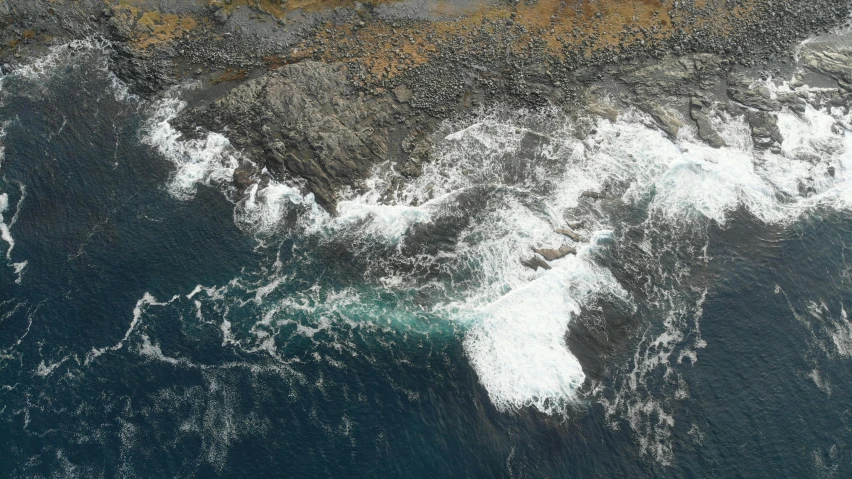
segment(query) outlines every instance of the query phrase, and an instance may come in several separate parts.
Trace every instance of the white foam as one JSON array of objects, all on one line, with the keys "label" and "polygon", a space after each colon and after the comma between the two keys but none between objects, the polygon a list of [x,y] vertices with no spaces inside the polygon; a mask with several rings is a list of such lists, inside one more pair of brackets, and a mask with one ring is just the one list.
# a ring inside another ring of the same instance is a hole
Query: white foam
[{"label": "white foam", "polygon": [[[583,191],[602,192],[616,202],[648,208],[650,230],[698,227],[699,232],[710,221],[724,226],[733,211],[744,208],[766,223],[787,223],[843,189],[848,156],[845,135],[836,125],[844,120],[838,113],[809,108],[802,117],[787,111],[780,113],[779,126],[787,135],[779,153],[755,150],[746,120],[720,114],[715,124],[729,146],[716,149],[699,140],[694,129],[686,127],[675,141],[664,135],[640,112],[625,112],[617,121],[597,120],[594,134],[581,141],[575,138],[569,121],[552,120],[550,129],[539,127],[535,137],[545,139],[535,152],[519,150],[525,135],[549,121],[523,114],[507,122],[497,114],[486,117],[441,139],[422,177],[409,182],[394,196],[393,206],[422,208],[431,220],[451,208],[453,197],[480,187],[513,191],[496,210],[483,212],[462,235],[454,251],[459,268],[475,265],[478,286],[444,309],[471,320],[464,347],[491,400],[502,410],[530,406],[549,412],[561,411],[560,405],[570,402],[584,377],[577,361],[566,348],[564,338],[571,320],[576,318],[584,299],[615,284],[583,276],[583,260],[570,257],[554,262],[555,270],[542,274],[529,272],[517,261],[533,247],[555,247],[566,240],[551,231],[561,225],[563,213],[581,205]],[[704,343],[697,328],[702,305],[681,304],[677,291],[662,290],[651,292],[662,307],[669,304],[663,331],[643,344],[625,394],[637,393],[658,367],[671,374],[670,357],[694,364]],[[622,409],[646,444],[642,449],[665,463],[671,456],[671,445],[667,443],[675,419],[654,396],[642,395],[629,400],[622,396],[612,410]],[[583,218],[590,229],[607,228],[606,216],[598,213],[601,203],[587,204]],[[684,261],[706,262],[706,250],[683,244]],[[798,187],[804,182],[814,188],[816,195],[803,194]],[[650,259],[660,254],[654,244],[645,243]],[[673,395],[684,398],[689,392],[679,385]],[[829,163],[838,170],[833,179],[826,174]],[[820,162],[804,156],[810,151],[820,153]],[[689,277],[688,265],[673,273]],[[586,287],[585,296],[570,289]],[[522,153],[525,166],[516,170]],[[390,175],[384,185],[393,183]]]},{"label": "white foam", "polygon": [[25,261],[14,263],[12,265],[14,272],[17,276],[15,283],[21,285],[22,281],[23,272],[28,263],[27,259]]},{"label": "white foam", "polygon": [[145,128],[144,142],[156,148],[164,157],[175,165],[176,169],[169,182],[168,189],[173,196],[184,200],[193,198],[198,184],[212,185],[227,189],[231,183],[234,171],[239,164],[238,155],[226,137],[218,133],[209,133],[204,138],[187,140],[181,138],[182,134],[172,127],[170,123],[187,105],[176,96],[168,96],[154,103],[151,109],[151,114]]},{"label": "white foam", "polygon": [[36,370],[36,375],[42,377],[46,377],[50,375],[59,367],[73,357],[69,355],[64,357],[60,360],[50,364],[47,364],[42,360],[39,364]]},{"label": "white foam", "polygon": [[50,73],[55,70],[56,66],[68,62],[80,52],[96,51],[100,53],[107,53],[108,43],[105,41],[93,38],[77,40],[71,42],[50,47],[47,54],[15,69],[11,75],[30,80],[39,80]]},{"label": "white foam", "polygon": [[11,253],[15,244],[14,239],[11,234],[9,226],[3,220],[3,213],[5,213],[8,208],[8,202],[9,200],[7,192],[0,194],[0,239],[7,243],[8,246],[5,255],[7,259],[11,259]]},{"label": "white foam", "polygon": [[303,194],[299,187],[269,180],[268,184],[262,188],[256,183],[249,187],[246,195],[238,204],[236,212],[236,222],[244,228],[256,233],[267,234],[275,231],[291,211],[297,211],[300,225],[306,230],[314,229],[331,217],[315,202],[313,194],[309,193]]},{"label": "white foam", "polygon": [[419,207],[404,205],[389,205],[356,201],[343,201],[338,204],[338,215],[328,227],[336,230],[358,228],[360,233],[365,237],[385,240],[393,242],[399,241],[410,228],[416,224],[428,222],[431,217],[430,211],[425,207]]},{"label": "white foam", "polygon": [[841,356],[852,357],[852,323],[849,319],[844,307],[841,311],[841,319],[832,325],[831,337],[837,351]]},{"label": "white foam", "polygon": [[109,68],[110,42],[102,38],[90,37],[50,47],[45,55],[18,67],[11,73],[0,78],[11,77],[23,79],[29,81],[33,86],[42,87],[46,86],[45,78],[57,71],[57,67],[65,65],[77,66],[81,63],[79,58],[85,54],[88,60],[85,64],[85,68],[95,68],[107,75],[110,82],[110,90],[117,101],[125,102],[130,101],[138,101],[139,97],[131,93],[127,85],[118,78]]},{"label": "white foam", "polygon": [[244,196],[234,199],[233,176],[243,157],[231,144],[227,137],[220,133],[212,132],[205,133],[201,138],[187,139],[169,123],[186,108],[186,103],[180,100],[180,94],[184,89],[193,88],[196,84],[187,84],[176,88],[150,106],[143,139],[145,143],[154,147],[177,168],[168,182],[167,189],[176,198],[186,200],[193,198],[199,185],[213,186],[222,189],[238,205],[235,209],[235,221],[237,225],[253,233],[268,234],[277,230],[289,213],[295,209],[299,212],[299,220],[303,228],[315,228],[330,217],[316,202],[312,194],[304,194],[298,185],[276,181],[267,176],[249,186]]},{"label": "white foam", "polygon": [[551,271],[521,287],[515,289],[478,312],[479,317],[469,330],[464,341],[465,350],[491,400],[499,409],[510,410],[530,406],[546,413],[562,413],[566,402],[572,400],[585,379],[580,363],[569,351],[565,341],[571,319],[580,313],[582,306],[593,297],[612,292],[622,297],[626,294],[607,270],[596,266],[585,254],[568,259]]},{"label": "white foam", "polygon": [[169,357],[164,355],[159,345],[152,343],[148,335],[144,334],[141,335],[142,343],[139,348],[139,354],[173,365],[177,365],[181,363],[181,361],[175,358]]},{"label": "white foam", "polygon": [[[846,135],[837,125],[847,121],[840,113],[809,107],[802,116],[786,110],[779,115],[779,128],[786,137],[779,153],[755,150],[745,118],[718,114],[714,123],[729,146],[715,149],[701,141],[693,128],[685,127],[678,139],[671,140],[640,112],[625,112],[617,121],[597,120],[594,134],[581,141],[575,138],[571,123],[550,111],[538,117],[525,113],[506,121],[499,113],[488,115],[446,136],[435,148],[435,158],[424,166],[423,176],[407,182],[387,200],[382,197],[394,180],[394,171],[378,172],[369,192],[342,202],[341,216],[368,237],[384,230],[388,238],[404,236],[412,224],[429,222],[453,210],[455,198],[481,187],[513,193],[501,198],[501,208],[482,212],[461,235],[448,268],[472,268],[478,286],[464,292],[465,297],[441,309],[459,317],[472,318],[464,346],[493,403],[506,410],[529,405],[552,413],[571,398],[584,376],[563,342],[567,326],[576,315],[584,297],[565,292],[587,283],[588,297],[608,282],[582,278],[583,262],[571,257],[554,262],[556,269],[543,275],[526,270],[518,260],[535,247],[554,247],[566,241],[551,230],[561,225],[563,213],[581,204],[583,191],[602,192],[618,202],[647,208],[656,228],[702,227],[711,221],[724,226],[733,211],[743,208],[766,223],[787,223],[815,206],[827,204],[846,190],[849,150]],[[658,366],[671,370],[669,356],[694,363],[703,344],[699,334],[692,348],[682,347],[687,337],[696,338],[701,307],[679,306],[675,291],[658,291],[659,300],[673,303],[664,331],[643,346],[650,350],[637,359],[636,389]],[[664,460],[671,451],[661,443],[674,421],[651,396],[629,406],[630,416],[647,418],[654,414],[672,419],[645,431],[649,452]],[[602,206],[595,202],[584,218],[590,229],[608,228],[606,216],[595,213]],[[527,134],[542,139],[535,152],[520,150]],[[698,263],[706,261],[706,250],[682,249]],[[381,283],[390,288],[407,284],[396,275]],[[366,229],[358,220],[372,216],[378,219]],[[816,194],[801,193],[801,183],[812,187]],[[828,164],[836,166],[835,178],[827,176]],[[816,153],[820,159],[815,163],[808,153]],[[648,252],[657,248],[648,242]],[[688,267],[677,274],[688,275]]]},{"label": "white foam", "polygon": [[4,240],[8,245],[6,257],[10,263],[16,277],[15,284],[22,284],[23,271],[28,264],[28,260],[11,263],[11,254],[15,244],[14,238],[12,236],[11,229],[16,223],[20,215],[22,205],[26,197],[26,187],[21,183],[19,186],[21,195],[17,203],[15,211],[8,223],[4,222],[3,214],[8,207],[8,195],[4,193],[0,196],[0,239]]},{"label": "white foam", "polygon": [[[607,209],[628,206],[647,210],[646,231],[673,231],[665,240],[678,241],[678,230],[700,230],[712,222],[724,227],[735,210],[744,209],[765,223],[788,223],[814,207],[852,207],[850,119],[843,111],[807,107],[802,115],[785,109],[777,117],[784,140],[776,152],[755,149],[746,119],[711,110],[712,123],[728,146],[714,149],[699,139],[694,126],[684,126],[676,140],[664,135],[648,116],[636,111],[623,112],[617,120],[596,119],[593,133],[579,140],[572,122],[558,111],[536,113],[495,111],[465,125],[447,125],[448,135],[439,140],[420,177],[407,180],[390,164],[380,165],[362,193],[345,193],[335,218],[328,215],[298,185],[266,180],[250,187],[235,209],[237,225],[264,235],[277,231],[283,220],[295,214],[307,233],[354,239],[347,247],[366,252],[378,242],[400,245],[415,225],[425,225],[446,215],[459,214],[460,199],[486,189],[499,205],[481,210],[461,233],[453,249],[433,257],[401,258],[402,250],[373,258],[377,263],[422,262],[424,267],[439,263],[445,278],[464,271],[469,276],[464,285],[452,285],[464,296],[434,310],[468,325],[465,350],[493,402],[504,410],[530,406],[552,413],[572,399],[584,378],[578,362],[565,347],[566,328],[591,298],[621,291],[609,272],[595,264],[588,252],[552,262],[554,269],[546,273],[530,271],[519,262],[535,247],[579,246],[552,231],[571,216],[585,221],[584,235],[613,228]],[[168,123],[185,105],[173,98],[160,101],[149,130],[148,139],[178,168],[168,187],[179,198],[191,197],[198,183],[228,188],[240,157],[223,135],[211,134],[200,140],[184,140]],[[637,392],[658,367],[670,372],[673,361],[694,363],[703,344],[698,329],[701,305],[684,305],[677,291],[660,286],[650,292],[663,308],[663,330],[640,345],[628,392]],[[647,442],[647,451],[664,460],[671,451],[663,444],[674,420],[653,396],[643,396],[633,401],[617,399]],[[306,309],[329,318],[329,310],[318,311],[314,300],[289,298],[268,309],[252,333],[269,352],[270,328],[277,313]],[[681,253],[686,264],[707,262],[706,250],[684,244],[657,245],[647,239],[638,245],[652,262],[660,259],[659,247]],[[409,287],[412,281],[388,268],[378,283],[391,290]],[[254,289],[256,304],[264,302],[281,283],[273,279]],[[672,271],[653,272],[687,279],[691,270],[687,264]],[[300,324],[299,333],[313,335],[328,323]],[[236,333],[229,323],[221,323],[224,342],[233,344]],[[607,200],[592,203],[582,197],[589,190],[605,195]],[[340,301],[335,314],[352,304]],[[767,84],[778,91],[792,86]],[[655,427],[648,421],[655,416],[661,418]],[[689,394],[679,386],[677,395]]]},{"label": "white foam", "polygon": [[94,348],[86,355],[85,364],[91,363],[91,361],[107,352],[116,351],[120,350],[124,345],[138,326],[142,318],[144,312],[148,306],[163,306],[167,305],[179,297],[175,296],[166,303],[158,302],[150,293],[146,292],[140,300],[138,300],[133,310],[133,314],[131,322],[123,337],[115,345],[98,348]]}]

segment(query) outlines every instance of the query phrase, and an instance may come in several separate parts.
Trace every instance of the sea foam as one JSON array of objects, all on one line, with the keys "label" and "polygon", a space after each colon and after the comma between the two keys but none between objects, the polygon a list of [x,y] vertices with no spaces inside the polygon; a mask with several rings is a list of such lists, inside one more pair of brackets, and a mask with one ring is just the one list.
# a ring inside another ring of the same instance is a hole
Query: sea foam
[{"label": "sea foam", "polygon": [[[511,409],[529,405],[551,413],[573,399],[585,375],[565,343],[568,325],[580,317],[586,302],[608,295],[630,302],[629,295],[588,249],[553,232],[567,221],[582,223],[581,234],[595,239],[621,226],[613,221],[612,211],[635,207],[646,212],[645,232],[667,228],[666,238],[677,243],[678,231],[699,231],[710,223],[725,227],[733,211],[744,210],[765,223],[788,224],[815,207],[844,208],[851,206],[849,116],[842,110],[807,106],[802,114],[783,109],[778,115],[778,126],[785,140],[776,151],[755,149],[746,118],[711,109],[713,124],[728,146],[713,148],[700,140],[694,127],[686,125],[674,140],[661,131],[647,115],[633,109],[622,112],[616,120],[595,119],[592,133],[579,138],[573,122],[558,111],[526,112],[495,110],[463,124],[447,124],[419,178],[403,178],[391,163],[379,165],[361,190],[344,192],[335,217],[324,212],[296,180],[288,184],[267,179],[250,186],[243,197],[235,199],[235,219],[245,230],[270,235],[295,212],[303,234],[352,239],[346,246],[369,257],[376,270],[388,270],[377,283],[390,290],[411,286],[412,280],[394,270],[394,264],[416,264],[422,270],[436,271],[458,291],[450,302],[433,305],[434,311],[466,327],[465,349],[492,401],[501,408]],[[175,97],[162,100],[154,110],[146,139],[177,167],[168,188],[177,198],[191,198],[197,184],[215,185],[234,193],[229,185],[241,157],[222,134],[210,133],[198,140],[186,140],[168,123],[186,106]],[[700,317],[700,313],[680,305],[676,290],[654,292],[669,309],[666,330],[643,346],[654,350],[637,356],[647,370],[668,365],[669,357],[689,335],[682,328],[693,328],[683,317]],[[453,215],[469,217],[449,250],[406,259],[404,248],[415,226],[426,226]],[[531,271],[519,262],[536,248],[558,247],[561,243],[579,247],[580,254],[554,261],[551,272]],[[685,262],[705,263],[707,250],[690,245],[683,250]],[[651,259],[660,255],[659,248],[680,249],[647,239],[638,245]],[[678,357],[696,361],[701,340],[693,348],[680,350]],[[377,243],[398,244],[401,248],[373,253]],[[766,82],[768,89],[792,91],[791,85]],[[685,266],[676,273],[686,279],[691,268]],[[587,192],[593,192],[604,200],[589,201]]]},{"label": "sea foam", "polygon": [[586,379],[579,361],[570,352],[565,343],[569,324],[573,316],[579,315],[583,306],[595,296],[610,295],[624,298],[626,293],[607,270],[596,265],[589,257],[591,247],[587,247],[576,257],[567,259],[550,271],[528,283],[513,290],[477,312],[478,317],[468,331],[464,341],[464,346],[473,366],[493,403],[500,409],[509,410],[530,406],[547,413],[562,413],[567,403],[576,398],[576,393]]}]

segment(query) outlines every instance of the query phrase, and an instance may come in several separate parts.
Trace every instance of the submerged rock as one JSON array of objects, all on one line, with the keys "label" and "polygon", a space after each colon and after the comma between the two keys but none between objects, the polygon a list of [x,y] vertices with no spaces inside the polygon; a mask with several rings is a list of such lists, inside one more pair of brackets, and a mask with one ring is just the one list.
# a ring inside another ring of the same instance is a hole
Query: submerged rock
[{"label": "submerged rock", "polygon": [[594,200],[603,200],[607,199],[607,195],[605,193],[592,191],[583,191],[580,196],[586,198],[588,198]]}]

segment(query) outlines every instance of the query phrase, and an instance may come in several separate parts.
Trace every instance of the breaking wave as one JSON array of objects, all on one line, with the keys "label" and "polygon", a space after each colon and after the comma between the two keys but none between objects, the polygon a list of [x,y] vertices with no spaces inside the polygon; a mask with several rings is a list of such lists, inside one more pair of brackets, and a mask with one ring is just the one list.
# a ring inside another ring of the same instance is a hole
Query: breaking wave
[{"label": "breaking wave", "polygon": [[175,197],[185,200],[191,199],[194,195],[198,184],[228,188],[233,177],[234,171],[238,165],[238,154],[233,148],[227,138],[217,133],[211,133],[202,139],[185,140],[181,138],[182,134],[169,123],[186,107],[186,103],[179,99],[179,89],[151,106],[149,116],[143,137],[145,143],[157,149],[163,157],[173,163],[176,169],[172,175],[167,190]]},{"label": "breaking wave", "polygon": [[[520,112],[497,108],[465,123],[447,123],[420,177],[407,180],[390,164],[379,165],[362,189],[345,192],[335,217],[323,211],[298,183],[264,178],[239,195],[230,184],[243,158],[221,133],[208,133],[200,139],[185,139],[169,124],[184,107],[177,91],[153,104],[144,140],[176,166],[167,188],[174,197],[189,200],[199,184],[220,187],[235,203],[235,223],[273,249],[287,242],[291,257],[261,271],[248,289],[242,277],[224,287],[201,287],[222,312],[228,303],[257,307],[252,325],[221,321],[222,342],[284,360],[281,331],[310,338],[340,322],[386,326],[423,332],[435,331],[435,317],[442,323],[438,330],[461,331],[464,350],[495,407],[508,411],[531,407],[548,414],[564,414],[569,406],[586,396],[603,404],[614,426],[623,419],[637,435],[643,452],[665,464],[673,460],[669,439],[675,422],[671,402],[689,396],[676,367],[697,361],[705,344],[699,330],[707,286],[699,273],[708,265],[709,226],[725,228],[735,212],[744,212],[763,223],[786,226],[817,208],[844,209],[852,208],[852,145],[849,133],[852,123],[848,109],[806,103],[802,111],[781,110],[776,121],[783,140],[777,149],[756,148],[746,119],[720,110],[712,112],[713,124],[727,145],[716,149],[701,141],[694,127],[683,127],[675,139],[668,136],[645,114],[629,108],[613,120],[594,118],[572,120],[560,111]],[[615,370],[609,385],[590,377],[567,343],[574,323],[592,320],[588,312],[607,303],[621,304],[639,323],[634,354]],[[338,253],[366,284],[367,290],[328,286],[319,281],[293,289],[279,287],[290,282],[289,266],[302,261],[306,269]],[[542,248],[555,249],[565,246],[576,251],[534,270],[527,264]],[[812,101],[812,89],[768,80],[762,85],[777,94],[791,92]],[[166,355],[147,332],[141,353],[167,362],[184,361]],[[848,331],[839,328],[834,336],[837,351],[848,351]],[[388,294],[397,307],[375,309]],[[572,229],[573,235],[559,234],[558,229]]]}]

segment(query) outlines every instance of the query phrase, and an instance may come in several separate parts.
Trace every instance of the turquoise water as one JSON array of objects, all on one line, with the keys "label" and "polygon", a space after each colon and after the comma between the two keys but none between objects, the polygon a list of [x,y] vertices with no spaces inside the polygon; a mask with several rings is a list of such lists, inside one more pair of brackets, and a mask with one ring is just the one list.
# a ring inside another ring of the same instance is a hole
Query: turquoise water
[{"label": "turquoise water", "polygon": [[[5,199],[3,252],[9,252],[0,268],[0,469],[8,477],[844,477],[852,470],[852,400],[849,395],[852,329],[844,311],[852,296],[849,260],[852,223],[843,201],[845,152],[824,159],[839,165],[837,180],[816,180],[820,198],[777,195],[767,184],[784,185],[781,176],[754,177],[735,169],[750,152],[688,149],[635,122],[601,123],[597,139],[582,144],[544,118],[495,114],[473,125],[452,125],[436,152],[441,160],[387,208],[371,194],[348,197],[337,220],[324,215],[293,185],[274,185],[251,201],[239,200],[216,175],[227,178],[230,151],[225,146],[168,144],[154,134],[169,99],[151,102],[129,96],[105,70],[98,48],[60,54],[49,68],[3,78],[0,117],[6,123],[0,189]],[[528,247],[554,241],[551,229],[569,216],[585,221],[579,255],[557,262],[553,271],[532,273],[517,263]],[[620,195],[618,202],[576,200],[599,179]],[[812,135],[816,137],[826,116],[813,111]],[[549,141],[523,133],[548,128]],[[845,133],[826,139],[842,150]]]}]

